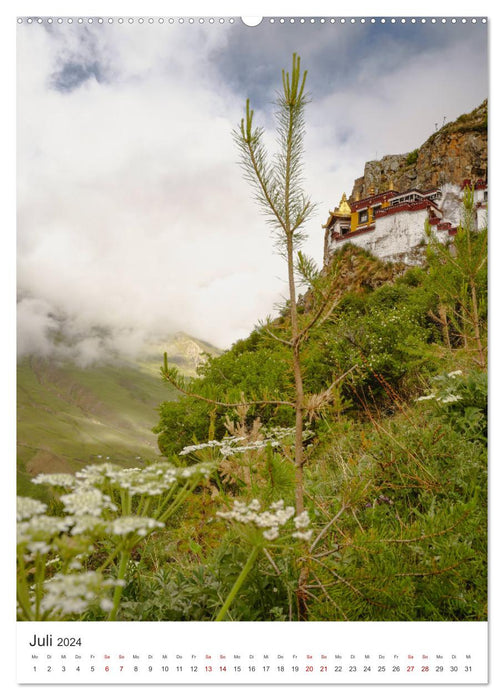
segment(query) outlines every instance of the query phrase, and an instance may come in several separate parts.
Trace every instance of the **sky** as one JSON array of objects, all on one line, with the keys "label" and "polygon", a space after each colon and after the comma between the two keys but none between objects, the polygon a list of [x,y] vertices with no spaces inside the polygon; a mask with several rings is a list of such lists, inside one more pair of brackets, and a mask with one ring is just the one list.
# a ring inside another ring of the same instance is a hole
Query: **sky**
[{"label": "sky", "polygon": [[487,27],[482,23],[374,23],[278,21],[247,28],[238,17],[234,22],[169,22],[77,23],[20,23],[17,28],[17,214],[18,354],[54,352],[54,333],[61,331],[73,339],[72,354],[85,365],[113,350],[134,355],[147,338],[183,331],[224,349],[249,334],[259,320],[271,314],[287,295],[285,261],[274,251],[272,235],[241,172],[232,133],[242,116],[245,100],[250,97],[258,125],[264,125],[270,149],[275,150],[274,100],[281,85],[281,68],[290,68],[292,53],[297,52],[308,73],[307,88],[311,98],[306,110],[305,188],[318,209],[306,226],[304,251],[322,264],[324,222],[344,191],[349,194],[366,161],[394,153],[407,153],[422,144],[439,125],[475,108],[488,96]]}]

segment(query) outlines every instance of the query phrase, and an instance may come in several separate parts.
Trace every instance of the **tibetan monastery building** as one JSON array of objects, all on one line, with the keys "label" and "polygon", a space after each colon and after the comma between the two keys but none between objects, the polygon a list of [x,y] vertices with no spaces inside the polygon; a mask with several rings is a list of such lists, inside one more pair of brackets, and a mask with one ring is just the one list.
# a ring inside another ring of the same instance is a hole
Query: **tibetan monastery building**
[{"label": "tibetan monastery building", "polygon": [[[460,221],[464,188],[472,183],[465,181],[460,185],[445,185],[427,190],[412,189],[405,192],[396,191],[391,183],[390,190],[376,194],[372,190],[366,198],[349,203],[344,193],[338,208],[329,212],[329,217],[325,225],[324,254],[324,264],[328,263],[334,252],[348,242],[364,248],[378,257],[388,260],[400,260],[413,265],[416,261],[419,248],[425,240],[425,223],[428,219],[434,233],[444,239],[455,234]],[[478,230],[486,226],[486,218],[488,190],[487,184],[480,180],[474,186],[475,212],[475,224]]]}]

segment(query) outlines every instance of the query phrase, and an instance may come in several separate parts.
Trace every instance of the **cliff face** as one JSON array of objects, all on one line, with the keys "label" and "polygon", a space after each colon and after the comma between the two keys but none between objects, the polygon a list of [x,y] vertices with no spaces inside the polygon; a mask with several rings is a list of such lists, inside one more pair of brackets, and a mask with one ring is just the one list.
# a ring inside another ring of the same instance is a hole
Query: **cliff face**
[{"label": "cliff face", "polygon": [[423,190],[448,183],[460,184],[466,179],[473,181],[487,178],[487,99],[472,112],[461,116],[431,135],[423,145],[409,154],[389,155],[378,161],[370,161],[365,164],[364,175],[355,181],[350,201],[367,197],[372,187],[377,192],[389,190],[391,182],[394,189],[400,191],[416,188]]}]

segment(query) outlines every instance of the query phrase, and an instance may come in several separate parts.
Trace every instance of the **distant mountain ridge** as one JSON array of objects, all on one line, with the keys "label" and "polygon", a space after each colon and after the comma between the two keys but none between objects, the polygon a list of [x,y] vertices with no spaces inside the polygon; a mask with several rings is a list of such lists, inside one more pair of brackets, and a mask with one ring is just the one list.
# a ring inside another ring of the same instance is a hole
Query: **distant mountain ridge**
[{"label": "distant mountain ridge", "polygon": [[156,373],[166,351],[169,363],[177,366],[183,373],[191,375],[196,373],[198,366],[202,364],[208,355],[213,356],[221,354],[221,350],[206,342],[188,335],[182,332],[178,332],[166,338],[148,340],[139,354],[138,361],[142,365],[155,367]]}]

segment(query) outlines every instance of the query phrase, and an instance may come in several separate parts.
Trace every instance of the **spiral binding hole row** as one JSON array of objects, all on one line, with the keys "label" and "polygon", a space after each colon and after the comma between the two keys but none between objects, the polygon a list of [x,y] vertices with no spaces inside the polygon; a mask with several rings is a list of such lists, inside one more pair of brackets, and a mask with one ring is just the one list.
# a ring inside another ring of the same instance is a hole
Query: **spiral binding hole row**
[{"label": "spiral binding hole row", "polygon": [[[122,24],[152,24],[156,23],[161,24],[196,24],[217,24],[234,23],[241,18],[187,17],[160,17],[156,18],[150,17],[106,17],[77,17],[18,17],[16,23],[39,24],[64,24],[111,24],[115,23]],[[428,18],[424,17],[398,18],[393,17],[375,18],[364,17],[360,18],[348,17],[333,18],[321,17],[315,18],[293,17],[288,18],[280,17],[263,18],[262,20],[271,24],[277,23],[282,24],[337,24],[401,24],[467,24],[486,23],[487,19],[483,17],[478,18],[454,17],[450,18],[438,17]]]}]

